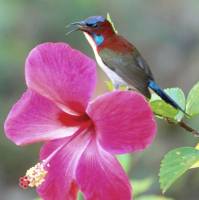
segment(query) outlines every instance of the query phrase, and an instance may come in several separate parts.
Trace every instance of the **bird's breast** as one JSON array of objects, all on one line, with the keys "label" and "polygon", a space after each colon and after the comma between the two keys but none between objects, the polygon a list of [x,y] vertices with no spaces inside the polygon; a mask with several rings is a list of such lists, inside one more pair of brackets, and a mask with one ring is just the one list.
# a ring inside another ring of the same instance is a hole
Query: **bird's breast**
[{"label": "bird's breast", "polygon": [[98,53],[96,44],[95,43],[95,42],[89,34],[85,33],[84,34],[85,36],[88,41],[94,52],[95,57],[97,62],[101,69],[105,72],[108,77],[114,84],[116,83],[120,85],[127,85],[127,83],[118,75],[113,71],[115,70],[111,70],[102,60]]}]

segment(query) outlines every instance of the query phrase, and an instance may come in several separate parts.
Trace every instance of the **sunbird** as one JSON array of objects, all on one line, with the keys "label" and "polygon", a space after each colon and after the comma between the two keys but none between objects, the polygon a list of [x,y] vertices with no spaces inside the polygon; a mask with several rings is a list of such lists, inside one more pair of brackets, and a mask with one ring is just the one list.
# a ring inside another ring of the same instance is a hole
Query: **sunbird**
[{"label": "sunbird", "polygon": [[167,103],[173,107],[185,113],[184,109],[179,106],[156,82],[149,66],[135,46],[122,36],[117,33],[114,29],[111,23],[107,19],[102,16],[91,16],[82,21],[74,22],[70,24],[73,28],[68,34],[73,32],[79,30],[83,32],[85,36],[93,50],[98,64],[101,68],[107,75],[116,89],[120,88],[122,86],[126,86],[130,90],[136,90],[141,93],[150,100],[151,94],[150,89],[163,99]]}]

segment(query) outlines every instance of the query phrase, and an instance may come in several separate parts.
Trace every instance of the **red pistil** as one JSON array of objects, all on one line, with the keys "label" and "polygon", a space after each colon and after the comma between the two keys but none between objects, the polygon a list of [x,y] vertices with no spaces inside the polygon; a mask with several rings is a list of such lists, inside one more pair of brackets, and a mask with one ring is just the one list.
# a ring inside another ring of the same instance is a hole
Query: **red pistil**
[{"label": "red pistil", "polygon": [[19,186],[23,189],[27,189],[29,187],[30,181],[29,181],[27,176],[22,176],[24,177],[20,177],[19,180]]}]

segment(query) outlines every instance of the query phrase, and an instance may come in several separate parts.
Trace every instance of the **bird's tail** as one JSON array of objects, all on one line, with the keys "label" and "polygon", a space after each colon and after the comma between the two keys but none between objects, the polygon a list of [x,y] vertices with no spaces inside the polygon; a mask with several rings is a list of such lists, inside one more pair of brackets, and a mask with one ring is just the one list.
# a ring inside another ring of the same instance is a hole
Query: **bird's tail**
[{"label": "bird's tail", "polygon": [[163,89],[161,89],[161,88],[155,81],[151,80],[150,79],[148,86],[151,89],[159,96],[167,103],[174,107],[174,108],[179,110],[183,112],[183,113],[187,115],[187,114],[184,109],[179,106],[167,93],[166,95],[166,91],[165,93]]}]

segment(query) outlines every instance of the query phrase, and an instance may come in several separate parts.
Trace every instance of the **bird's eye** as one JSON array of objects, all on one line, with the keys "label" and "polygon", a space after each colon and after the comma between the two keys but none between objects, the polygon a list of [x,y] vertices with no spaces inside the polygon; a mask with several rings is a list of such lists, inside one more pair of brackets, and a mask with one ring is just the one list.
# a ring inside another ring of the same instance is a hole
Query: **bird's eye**
[{"label": "bird's eye", "polygon": [[97,23],[92,23],[94,24],[89,23],[85,24],[90,27],[91,27],[95,28],[98,27]]}]

